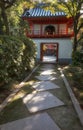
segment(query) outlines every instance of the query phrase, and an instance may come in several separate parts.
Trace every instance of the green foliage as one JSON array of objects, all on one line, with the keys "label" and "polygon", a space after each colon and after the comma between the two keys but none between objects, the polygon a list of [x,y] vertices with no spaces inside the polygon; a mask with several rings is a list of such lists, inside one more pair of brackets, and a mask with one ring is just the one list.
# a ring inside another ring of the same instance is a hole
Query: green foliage
[{"label": "green foliage", "polygon": [[29,39],[25,37],[20,39],[15,37],[7,36],[0,36],[0,82],[3,82],[7,83],[11,81],[12,79],[17,78],[17,79],[22,76],[23,71],[30,69],[32,67],[31,64],[33,59],[34,61],[35,55],[35,46],[33,42]]},{"label": "green foliage", "polygon": [[77,66],[73,66],[71,65],[69,69],[69,73],[73,74],[72,75],[73,82],[73,86],[79,89],[83,90],[83,66],[79,65]]},{"label": "green foliage", "polygon": [[73,52],[77,51],[77,48],[79,43],[78,36],[77,36],[82,28],[83,26],[83,22],[81,22],[80,17],[82,14],[81,12],[80,14],[80,12],[82,8],[83,0],[78,0],[80,1],[76,0],[71,1],[73,0],[62,1],[64,0],[59,0],[59,2],[60,2],[58,7],[60,8],[58,9],[62,9],[65,13],[66,11],[66,13],[68,17],[72,17],[73,19],[73,24],[74,28],[73,26],[74,31],[74,35],[73,46]]},{"label": "green foliage", "polygon": [[33,7],[33,2],[32,4],[31,0],[26,1],[28,0],[10,0],[12,1],[8,0],[0,0],[0,27],[1,25],[0,31],[0,35],[5,34],[7,35],[12,34],[10,33],[17,29],[18,31],[18,26],[20,18],[24,10],[24,8],[29,8]]},{"label": "green foliage", "polygon": [[23,49],[23,45],[21,41],[16,39],[17,38],[6,36],[0,36],[0,81],[9,82],[12,78],[13,76],[17,76],[20,68],[21,61],[21,57]]},{"label": "green foliage", "polygon": [[75,70],[75,73],[73,74],[74,86],[75,84],[78,89],[82,89],[83,91],[83,71],[79,71],[79,69],[77,73]]},{"label": "green foliage", "polygon": [[72,58],[72,64],[74,65],[78,65],[83,64],[83,52],[77,51],[73,53]]},{"label": "green foliage", "polygon": [[[3,34],[3,23],[1,19],[0,20],[0,34]],[[0,15],[0,17],[1,17],[1,16]]]},{"label": "green foliage", "polygon": [[25,70],[30,69],[34,66],[36,54],[36,46],[31,39],[28,38],[24,36],[20,36],[22,37],[20,38],[22,42],[23,42],[25,46],[23,52],[22,63],[24,67],[25,64],[25,68],[22,68]]},{"label": "green foliage", "polygon": [[83,66],[81,65],[76,66],[74,65],[70,65],[67,69],[66,71],[68,76],[69,79],[70,77],[70,82],[72,83],[73,87],[83,91]]}]

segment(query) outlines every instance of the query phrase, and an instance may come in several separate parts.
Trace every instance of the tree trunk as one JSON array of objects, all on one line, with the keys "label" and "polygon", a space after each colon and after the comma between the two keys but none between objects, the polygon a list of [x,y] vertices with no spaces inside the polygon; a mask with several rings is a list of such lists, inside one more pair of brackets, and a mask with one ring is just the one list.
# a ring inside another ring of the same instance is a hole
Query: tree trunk
[{"label": "tree trunk", "polygon": [[77,37],[77,27],[76,18],[74,21],[74,39],[73,48],[73,52],[76,52],[77,50],[78,43],[77,40],[78,42]]},{"label": "tree trunk", "polygon": [[73,52],[76,52],[77,50],[78,43],[77,42],[77,36],[74,35],[74,41],[73,48]]},{"label": "tree trunk", "polygon": [[4,24],[5,29],[4,33],[8,35],[9,35],[9,25],[6,13],[5,8],[1,8],[1,17],[3,21],[3,26]]}]

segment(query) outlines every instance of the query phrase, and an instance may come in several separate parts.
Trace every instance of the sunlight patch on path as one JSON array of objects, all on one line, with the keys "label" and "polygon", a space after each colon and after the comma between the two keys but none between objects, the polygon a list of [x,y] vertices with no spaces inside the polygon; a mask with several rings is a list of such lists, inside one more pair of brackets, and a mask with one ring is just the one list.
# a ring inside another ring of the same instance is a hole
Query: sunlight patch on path
[{"label": "sunlight patch on path", "polygon": [[48,92],[44,91],[46,92],[41,92],[30,94],[23,98],[23,101],[26,105],[28,109],[31,113],[43,110],[50,108],[59,106],[64,105],[64,103],[58,99],[58,98],[54,96],[49,92]]},{"label": "sunlight patch on path", "polygon": [[42,82],[37,82],[32,85],[32,87],[36,89],[37,91],[41,91],[53,89],[60,88],[59,86],[49,81],[40,81]]}]

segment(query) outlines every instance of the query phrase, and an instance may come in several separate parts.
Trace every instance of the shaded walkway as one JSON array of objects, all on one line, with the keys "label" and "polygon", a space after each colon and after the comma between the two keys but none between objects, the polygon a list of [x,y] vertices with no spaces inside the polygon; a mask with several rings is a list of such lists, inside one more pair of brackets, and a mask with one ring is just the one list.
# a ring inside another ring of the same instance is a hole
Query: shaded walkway
[{"label": "shaded walkway", "polygon": [[[27,108],[27,113],[29,113],[26,118],[22,117],[24,119],[20,119],[20,118],[16,121],[14,121],[10,123],[4,124],[0,126],[0,130],[39,130],[82,130],[82,127],[78,118],[78,117],[77,113],[76,113],[66,88],[59,71],[57,66],[56,66],[52,64],[42,64],[37,70],[31,78],[30,80],[34,81],[31,85],[31,86],[34,90],[32,93],[21,96],[22,101],[25,105]],[[28,88],[28,86],[25,87]]]},{"label": "shaded walkway", "polygon": [[43,56],[43,62],[52,63],[56,63],[56,57],[54,56]]}]

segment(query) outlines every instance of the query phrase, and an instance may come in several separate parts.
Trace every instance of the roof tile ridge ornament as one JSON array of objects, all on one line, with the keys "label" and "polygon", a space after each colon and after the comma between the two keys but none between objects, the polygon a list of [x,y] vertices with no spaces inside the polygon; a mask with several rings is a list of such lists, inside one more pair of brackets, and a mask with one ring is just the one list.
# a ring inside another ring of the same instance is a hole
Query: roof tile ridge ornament
[{"label": "roof tile ridge ornament", "polygon": [[29,16],[30,14],[29,10],[31,9],[28,8],[24,8],[24,12],[23,12],[22,16],[27,16],[25,15]]}]

